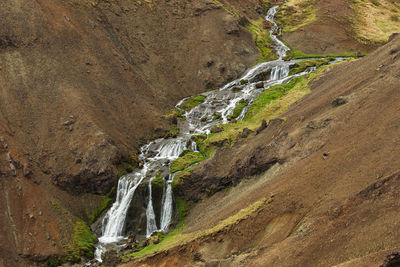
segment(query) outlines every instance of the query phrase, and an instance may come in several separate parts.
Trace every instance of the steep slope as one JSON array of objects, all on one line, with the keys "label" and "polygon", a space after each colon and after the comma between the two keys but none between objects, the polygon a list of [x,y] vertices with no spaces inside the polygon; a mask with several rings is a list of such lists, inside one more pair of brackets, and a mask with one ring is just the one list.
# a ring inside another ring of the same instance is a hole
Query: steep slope
[{"label": "steep slope", "polygon": [[212,1],[76,1],[15,1],[2,1],[0,5],[0,118],[0,137],[7,144],[1,152],[1,176],[2,200],[1,234],[1,263],[8,266],[26,265],[25,260],[44,260],[52,255],[61,253],[71,246],[76,223],[83,219],[87,222],[107,206],[108,198],[94,195],[108,193],[117,182],[118,172],[135,167],[137,149],[145,140],[164,135],[172,125],[160,116],[183,97],[212,88],[237,76],[257,60],[259,53],[250,33],[239,25],[236,18]]},{"label": "steep slope", "polygon": [[[231,148],[225,148],[216,152],[212,158],[200,164],[195,178],[204,180],[197,182],[198,194],[203,200],[192,209],[185,223],[185,231],[160,244],[161,252],[124,266],[181,266],[185,265],[216,266],[329,266],[340,264],[344,266],[377,266],[382,263],[386,255],[398,249],[399,233],[398,229],[399,213],[398,192],[400,181],[398,152],[400,142],[398,134],[400,123],[398,118],[400,94],[400,35],[391,37],[390,42],[365,58],[337,65],[324,72],[310,84],[312,92],[294,104],[282,117],[283,121],[275,121],[257,135],[238,143]],[[210,197],[200,194],[208,189],[218,188],[220,181],[234,178],[243,181],[235,187],[219,192]],[[277,163],[271,167],[252,169],[253,166],[261,166],[273,156],[277,158]],[[187,184],[194,183],[189,177]]]},{"label": "steep slope", "polygon": [[291,45],[293,49],[306,54],[353,54],[369,52],[378,46],[384,44],[392,33],[397,32],[400,25],[400,7],[398,1],[386,0],[371,0],[365,1],[353,0],[349,1],[345,0],[337,0],[333,1],[325,0],[291,0],[284,4],[281,9],[279,16],[279,24],[283,26],[283,39]]}]

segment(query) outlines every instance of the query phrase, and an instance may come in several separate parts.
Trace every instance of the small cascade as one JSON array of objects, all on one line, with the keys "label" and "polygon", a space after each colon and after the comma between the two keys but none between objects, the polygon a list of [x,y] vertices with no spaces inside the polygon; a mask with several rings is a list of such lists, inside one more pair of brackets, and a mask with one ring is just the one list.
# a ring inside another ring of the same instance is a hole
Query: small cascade
[{"label": "small cascade", "polygon": [[111,208],[107,213],[103,220],[103,226],[102,230],[103,234],[99,239],[101,242],[106,243],[117,242],[124,238],[123,233],[125,222],[127,212],[134,193],[136,189],[139,185],[143,179],[141,173],[146,171],[146,166],[142,171],[142,172],[131,174],[126,175],[120,178],[118,185],[117,194],[116,200]]},{"label": "small cascade", "polygon": [[277,5],[269,9],[265,18],[268,21],[272,24],[272,29],[271,27],[270,35],[271,39],[275,45],[274,47],[278,54],[279,58],[279,59],[283,59],[286,55],[287,51],[291,50],[283,43],[283,42],[279,40],[275,33],[280,34],[281,32],[280,27],[276,24],[275,20],[275,16],[277,12],[279,6]]},{"label": "small cascade", "polygon": [[289,65],[281,65],[273,67],[271,71],[271,75],[270,80],[280,80],[287,77],[289,73],[290,68]]},{"label": "small cascade", "polygon": [[166,191],[164,195],[162,208],[160,225],[160,229],[163,231],[168,231],[171,223],[173,212],[173,204],[172,187],[171,183],[172,183],[174,176],[174,174],[170,174],[167,183]]},{"label": "small cascade", "polygon": [[149,200],[146,211],[147,222],[146,227],[146,237],[150,237],[152,233],[158,230],[156,223],[156,217],[154,211],[152,199],[152,185],[151,183],[154,178],[152,178],[149,182],[148,186],[149,190]]}]

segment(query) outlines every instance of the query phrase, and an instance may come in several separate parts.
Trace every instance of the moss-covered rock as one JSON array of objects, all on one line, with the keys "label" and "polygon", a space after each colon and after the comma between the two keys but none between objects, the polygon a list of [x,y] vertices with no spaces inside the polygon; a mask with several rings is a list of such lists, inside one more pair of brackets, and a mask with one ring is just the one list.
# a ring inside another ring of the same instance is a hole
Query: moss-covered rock
[{"label": "moss-covered rock", "polygon": [[183,170],[198,162],[202,161],[206,158],[199,152],[190,152],[188,153],[187,153],[183,156],[175,160],[171,165],[171,173],[175,173],[175,172]]},{"label": "moss-covered rock", "polygon": [[293,75],[304,71],[308,68],[311,67],[319,67],[323,65],[325,65],[334,60],[333,58],[319,58],[321,59],[316,59],[304,60],[294,64],[294,65],[291,66],[290,70],[289,75]]},{"label": "moss-covered rock", "polygon": [[183,101],[179,107],[184,110],[187,111],[189,111],[195,107],[199,105],[205,101],[206,97],[205,95],[195,95],[197,96],[193,96]]},{"label": "moss-covered rock", "polygon": [[66,257],[67,261],[75,263],[80,261],[81,257],[85,257],[89,259],[93,258],[94,254],[95,247],[95,243],[97,239],[95,235],[91,233],[89,226],[84,222],[80,220],[77,220],[74,227],[74,232],[71,244],[67,247],[67,255]]},{"label": "moss-covered rock", "polygon": [[245,107],[249,105],[248,104],[245,100],[242,99],[236,106],[233,111],[232,115],[229,115],[228,118],[235,119],[240,116],[240,115]]}]

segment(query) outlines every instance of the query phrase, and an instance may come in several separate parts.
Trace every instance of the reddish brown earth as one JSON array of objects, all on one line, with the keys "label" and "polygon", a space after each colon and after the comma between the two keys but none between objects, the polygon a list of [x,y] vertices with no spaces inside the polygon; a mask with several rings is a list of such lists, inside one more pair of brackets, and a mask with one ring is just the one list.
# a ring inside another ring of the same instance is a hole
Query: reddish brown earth
[{"label": "reddish brown earth", "polygon": [[[125,168],[135,164],[138,147],[149,139],[163,135],[172,125],[161,116],[182,98],[217,86],[236,77],[257,60],[258,54],[250,33],[239,25],[237,19],[212,1],[155,1],[150,5],[145,1],[59,1],[40,0],[32,1],[13,0],[0,2],[0,211],[0,266],[31,266],[42,263],[51,256],[63,254],[71,241],[75,222],[79,219],[88,222],[88,215],[100,205],[102,199],[96,194],[105,194],[117,183],[119,165]],[[399,75],[388,63],[395,54],[387,56],[387,48],[381,50],[380,58],[367,59],[339,67],[315,84],[313,93],[293,107],[282,130],[293,134],[295,122],[303,115],[302,129],[311,120],[330,110],[330,99],[340,94],[360,93],[354,101],[336,110],[330,126],[339,133],[319,129],[311,140],[326,138],[324,149],[329,149],[329,161],[320,161],[320,141],[313,144],[299,142],[299,151],[309,151],[304,159],[289,161],[291,167],[277,179],[265,183],[256,190],[240,185],[244,192],[240,197],[226,196],[232,202],[227,202],[222,192],[203,202],[211,203],[207,214],[202,205],[196,206],[186,222],[194,229],[204,228],[248,205],[261,196],[274,191],[276,196],[269,211],[240,223],[232,232],[222,233],[227,249],[213,249],[219,245],[208,239],[196,241],[194,251],[205,249],[202,256],[209,262],[226,257],[227,264],[237,264],[236,259],[228,254],[233,250],[240,251],[246,264],[266,264],[273,260],[271,249],[261,249],[262,256],[251,258],[243,250],[253,251],[264,246],[277,246],[282,253],[299,244],[305,247],[300,262],[322,262],[322,258],[330,253],[321,249],[320,257],[312,261],[312,244],[320,244],[333,233],[325,230],[324,214],[353,196],[356,201],[366,201],[364,197],[358,199],[356,194],[379,177],[385,177],[393,172],[397,163],[394,131],[386,131],[399,126],[393,115]],[[246,159],[273,136],[266,132],[228,151],[221,151],[214,157],[224,162],[227,154],[234,153],[234,160],[243,152],[249,153]],[[287,235],[307,214],[314,223],[318,237],[287,239]],[[225,0],[242,16],[257,20],[261,1]],[[192,252],[181,255],[176,248],[166,257],[157,256],[148,263],[172,265],[192,262]],[[372,233],[358,248],[357,256],[392,247],[395,233],[377,249],[368,247],[375,237]],[[283,226],[273,240],[260,233],[268,222],[282,217]],[[396,214],[388,219],[383,211],[399,203],[385,195],[376,207],[382,207],[382,216],[375,224],[397,219]],[[315,54],[325,45],[325,35],[313,37]],[[237,178],[241,172],[235,172],[235,162],[231,161],[221,173],[230,173]],[[364,229],[388,234],[393,227],[372,229],[372,222]],[[343,41],[337,49],[353,47],[352,41]],[[299,35],[292,43],[300,42],[304,45],[310,40]],[[371,84],[371,91],[361,92],[360,86]],[[281,158],[301,158],[297,152]],[[396,179],[392,178],[386,183],[397,188]],[[195,217],[196,211],[203,212],[204,219]],[[243,231],[245,238],[238,238],[236,231]],[[297,262],[288,256],[283,263]],[[255,174],[243,167],[244,175]],[[355,258],[345,255],[341,262]],[[344,230],[337,225],[338,237]],[[380,71],[375,71],[380,64],[386,64]],[[293,172],[296,176],[296,184],[292,183]],[[319,29],[308,29],[319,34]]]},{"label": "reddish brown earth", "polygon": [[[62,252],[71,238],[72,226],[77,218],[87,220],[87,215],[99,205],[99,199],[91,193],[106,193],[117,183],[118,166],[134,165],[138,147],[148,139],[163,135],[172,125],[160,116],[182,98],[215,87],[238,76],[258,59],[258,51],[252,40],[251,34],[240,27],[234,17],[210,1],[157,1],[151,6],[142,1],[50,1],[46,0],[30,1],[14,0],[1,2],[0,10],[0,135],[8,145],[7,149],[1,147],[0,180],[2,193],[0,226],[0,265],[12,266],[25,265],[25,259],[42,260],[53,254]],[[8,160],[15,166],[17,176],[9,165]],[[57,203],[59,210],[51,203]]]},{"label": "reddish brown earth", "polygon": [[[207,229],[256,201],[266,197],[273,199],[251,215],[210,236],[206,235],[188,243],[124,266],[336,266],[380,266],[387,255],[399,249],[399,209],[400,172],[398,152],[400,148],[399,130],[400,94],[400,36],[395,36],[392,41],[365,58],[353,62],[343,63],[332,68],[311,85],[312,93],[300,100],[283,116],[285,123],[279,127],[268,128],[245,142],[218,152],[210,159],[202,164],[205,177],[210,173],[215,173],[214,180],[204,180],[204,186],[210,188],[228,173],[236,172],[248,166],[242,156],[257,158],[260,150],[275,146],[279,148],[275,152],[278,157],[286,160],[267,171],[261,169],[257,175],[240,177],[243,181],[236,187],[219,192],[196,205],[191,211],[186,222],[188,232]],[[347,103],[340,106],[332,106],[332,101],[339,97],[346,99]],[[224,161],[224,165],[215,166],[212,162]]]}]

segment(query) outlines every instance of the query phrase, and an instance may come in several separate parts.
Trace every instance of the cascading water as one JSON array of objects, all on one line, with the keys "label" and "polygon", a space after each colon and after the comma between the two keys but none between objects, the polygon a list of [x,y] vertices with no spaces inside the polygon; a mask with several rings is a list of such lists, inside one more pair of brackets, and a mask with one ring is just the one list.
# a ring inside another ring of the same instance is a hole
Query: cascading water
[{"label": "cascading water", "polygon": [[151,183],[154,178],[150,180],[148,185],[149,189],[149,200],[146,211],[147,224],[146,225],[146,236],[148,237],[154,232],[158,230],[156,223],[156,218],[153,206],[152,197],[152,185]]},{"label": "cascading water", "polygon": [[[203,93],[206,97],[205,101],[190,111],[183,113],[186,119],[179,122],[180,133],[176,138],[158,139],[142,147],[139,160],[144,162],[142,169],[136,169],[130,174],[121,177],[118,184],[117,197],[115,202],[103,219],[102,234],[96,248],[95,259],[101,262],[101,255],[108,246],[115,244],[126,238],[125,227],[125,222],[130,203],[135,195],[135,191],[142,182],[148,181],[149,197],[146,209],[146,236],[150,237],[153,232],[169,230],[174,211],[174,204],[172,184],[175,174],[168,173],[173,160],[177,159],[188,146],[193,151],[197,151],[197,144],[191,140],[191,135],[209,133],[211,128],[222,123],[227,123],[231,114],[238,103],[244,100],[249,104],[257,98],[264,89],[274,85],[288,82],[295,77],[301,76],[314,70],[316,68],[310,68],[299,74],[289,76],[290,66],[301,60],[284,61],[283,59],[289,49],[274,34],[280,31],[274,19],[278,6],[274,6],[269,10],[265,19],[271,22],[272,26],[270,33],[275,48],[279,56],[278,60],[261,63],[249,69],[238,79],[227,84],[219,90]],[[167,169],[168,177],[165,181],[161,207],[159,225],[157,225],[156,214],[153,207],[151,182],[158,171]],[[255,85],[260,81],[259,74],[269,73],[269,79],[262,79],[264,85],[262,89]],[[243,119],[249,106],[248,104],[237,119]],[[242,80],[248,80],[248,84],[242,84]],[[178,108],[185,99],[176,104]],[[219,119],[215,119],[216,114],[219,114]]]},{"label": "cascading water", "polygon": [[168,179],[167,182],[167,186],[166,191],[164,195],[162,209],[161,215],[160,230],[164,231],[168,231],[173,213],[173,205],[172,188],[171,184],[173,180],[174,176],[174,174],[170,174]]}]

